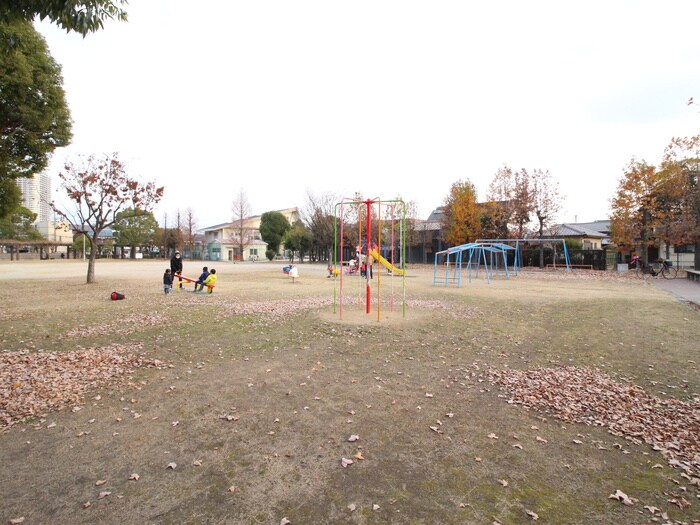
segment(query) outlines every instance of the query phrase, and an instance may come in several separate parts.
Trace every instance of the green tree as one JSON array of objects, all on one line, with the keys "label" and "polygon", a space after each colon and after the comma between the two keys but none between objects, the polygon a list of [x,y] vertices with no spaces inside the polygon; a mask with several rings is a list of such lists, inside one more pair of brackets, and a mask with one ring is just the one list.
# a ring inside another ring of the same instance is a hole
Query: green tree
[{"label": "green tree", "polygon": [[477,195],[475,186],[470,181],[458,181],[452,185],[449,195],[445,199],[444,203],[443,226],[445,241],[453,245],[460,245],[470,241],[474,241],[479,235],[480,229],[480,212],[477,202]]},{"label": "green tree", "polygon": [[268,249],[278,253],[285,234],[291,227],[289,222],[286,217],[279,212],[275,211],[262,213],[259,229],[262,240],[268,244]]},{"label": "green tree", "polygon": [[163,187],[156,187],[154,182],[142,183],[128,176],[124,165],[115,155],[111,156],[96,157],[92,156],[84,161],[72,162],[66,165],[64,171],[59,174],[63,188],[74,205],[74,209],[65,211],[54,206],[54,211],[68,222],[75,231],[87,232],[91,247],[87,276],[87,284],[95,283],[95,263],[98,250],[98,239],[101,232],[115,224],[118,214],[122,211],[121,220],[148,213],[163,195]]},{"label": "green tree", "polygon": [[284,235],[283,240],[285,248],[291,252],[290,258],[290,262],[294,262],[294,255],[297,251],[299,255],[299,260],[303,262],[304,256],[311,249],[312,243],[312,237],[310,232],[301,220],[297,220]]},{"label": "green tree", "polygon": [[136,258],[136,248],[149,246],[153,245],[158,229],[158,223],[152,212],[148,212],[141,214],[135,214],[133,209],[130,208],[116,214],[116,221],[112,228],[117,246],[130,247],[130,258]]},{"label": "green tree", "polygon": [[42,239],[41,234],[35,229],[33,225],[37,215],[26,208],[20,206],[5,217],[0,219],[0,238],[4,239],[25,240],[38,240]]},{"label": "green tree", "polygon": [[127,21],[127,14],[120,6],[127,5],[127,0],[11,0],[0,3],[0,23],[22,21],[30,23],[37,17],[43,20],[47,18],[68,32],[73,31],[80,33],[84,36],[99,29],[103,28],[103,21],[110,19],[115,19],[121,21]]},{"label": "green tree", "polygon": [[82,232],[75,237],[73,242],[72,247],[74,255],[77,259],[77,254],[81,254],[84,256],[87,251],[88,253],[89,247],[89,241],[87,235]]},{"label": "green tree", "polygon": [[31,177],[45,168],[51,153],[57,148],[68,145],[71,138],[71,123],[68,107],[66,103],[60,66],[55,62],[49,53],[45,40],[36,32],[31,23],[23,20],[4,21],[0,20],[0,31],[17,43],[11,47],[0,45],[0,210],[4,214],[10,213],[17,205],[17,192],[9,188],[17,177]]},{"label": "green tree", "polygon": [[17,185],[14,178],[0,176],[0,218],[8,218],[17,208],[21,206],[22,200],[21,190]]}]

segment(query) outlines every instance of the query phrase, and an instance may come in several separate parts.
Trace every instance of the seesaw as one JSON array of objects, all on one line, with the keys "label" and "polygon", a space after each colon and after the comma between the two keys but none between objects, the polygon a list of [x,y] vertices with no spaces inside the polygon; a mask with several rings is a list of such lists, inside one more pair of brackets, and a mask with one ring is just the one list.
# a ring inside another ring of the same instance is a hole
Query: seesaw
[{"label": "seesaw", "polygon": [[[196,283],[198,282],[198,279],[194,279],[177,273],[173,275],[178,278],[178,290],[182,288],[182,283],[179,279],[181,279],[189,282]],[[212,294],[214,287],[214,285],[206,285],[208,289],[208,293]]]}]

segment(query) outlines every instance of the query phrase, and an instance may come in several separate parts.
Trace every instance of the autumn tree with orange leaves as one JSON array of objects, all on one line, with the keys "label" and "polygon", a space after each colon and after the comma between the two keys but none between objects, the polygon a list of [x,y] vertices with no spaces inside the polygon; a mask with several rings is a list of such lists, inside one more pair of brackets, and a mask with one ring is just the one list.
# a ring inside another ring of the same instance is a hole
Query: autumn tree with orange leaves
[{"label": "autumn tree with orange leaves", "polygon": [[496,238],[505,239],[510,237],[509,232],[509,224],[513,215],[513,199],[515,187],[515,183],[513,171],[509,167],[505,165],[497,170],[490,184],[486,202],[481,206],[481,236],[485,238]]},{"label": "autumn tree with orange leaves", "polygon": [[668,202],[671,197],[669,193],[670,185],[666,173],[643,161],[637,161],[633,159],[626,168],[618,184],[617,192],[611,201],[611,238],[618,246],[633,248],[638,246],[640,250],[640,255],[644,264],[648,263],[648,248],[658,243],[655,232],[668,223],[669,217]]},{"label": "autumn tree with orange leaves", "polygon": [[475,186],[469,181],[458,181],[453,184],[444,202],[443,224],[444,240],[453,245],[460,245],[476,239],[480,233],[480,212],[477,202],[477,195]]},{"label": "autumn tree with orange leaves", "polygon": [[87,284],[95,283],[95,266],[98,238],[105,229],[113,226],[118,219],[125,219],[147,214],[163,195],[164,187],[156,187],[154,182],[143,183],[129,176],[122,161],[115,155],[91,156],[85,160],[67,163],[60,174],[61,186],[74,206],[73,210],[61,210],[54,203],[53,208],[57,215],[68,221],[74,231],[84,232],[91,245],[87,276]]},{"label": "autumn tree with orange leaves", "polygon": [[694,244],[694,269],[700,268],[700,135],[690,137],[680,138],[674,138],[666,148],[661,168],[668,182],[668,187],[674,190],[673,196],[674,212],[671,216],[668,224],[669,240],[677,244]]}]

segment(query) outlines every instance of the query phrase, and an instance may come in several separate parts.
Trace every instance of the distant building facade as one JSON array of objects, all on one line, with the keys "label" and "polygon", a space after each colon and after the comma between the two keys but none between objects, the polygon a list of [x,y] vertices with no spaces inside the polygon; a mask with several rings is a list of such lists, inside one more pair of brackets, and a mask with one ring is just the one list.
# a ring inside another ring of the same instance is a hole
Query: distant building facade
[{"label": "distant building facade", "polygon": [[[203,258],[210,260],[234,261],[241,260],[263,260],[268,245],[261,238],[259,230],[262,215],[257,215],[246,218],[241,221],[236,221],[219,224],[202,229],[204,236],[204,250],[202,254]],[[300,215],[297,207],[275,210],[280,213],[292,224],[299,220]],[[243,253],[239,253],[243,244]]]},{"label": "distant building facade", "polygon": [[22,193],[22,205],[37,215],[36,223],[44,222],[48,223],[51,219],[51,211],[50,200],[51,192],[51,178],[48,173],[42,172],[30,178],[19,178],[15,180]]},{"label": "distant building facade", "polygon": [[564,223],[555,225],[550,228],[548,236],[579,241],[581,242],[581,248],[585,250],[601,250],[606,246],[611,244],[610,237],[610,220],[598,220],[593,222],[583,223]]}]

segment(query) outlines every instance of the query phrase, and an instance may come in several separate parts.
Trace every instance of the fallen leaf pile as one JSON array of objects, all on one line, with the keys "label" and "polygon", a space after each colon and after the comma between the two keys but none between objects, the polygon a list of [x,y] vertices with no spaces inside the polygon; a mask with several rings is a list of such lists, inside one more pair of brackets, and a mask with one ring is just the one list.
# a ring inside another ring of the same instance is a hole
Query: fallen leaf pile
[{"label": "fallen leaf pile", "polygon": [[158,366],[160,362],[147,359],[137,354],[142,348],[142,344],[122,345],[115,344],[106,347],[64,352],[32,352],[25,350],[13,352],[0,352],[0,427],[12,425],[28,417],[36,416],[74,404],[78,404],[89,389],[117,380],[141,366]]},{"label": "fallen leaf pile", "polygon": [[688,402],[675,399],[661,399],[650,395],[636,385],[618,383],[605,373],[588,369],[573,367],[559,368],[541,368],[526,370],[500,370],[492,369],[488,371],[489,380],[505,388],[511,396],[509,402],[547,413],[565,421],[608,427],[614,435],[625,436],[633,442],[650,444],[664,455],[670,465],[681,468],[689,475],[697,475],[700,471],[700,397]]},{"label": "fallen leaf pile", "polygon": [[151,326],[163,326],[167,324],[165,316],[160,314],[145,314],[141,315],[134,315],[119,319],[119,322],[87,327],[83,325],[68,331],[64,335],[65,338],[69,338],[106,335],[114,334],[119,335],[127,335],[136,331],[141,328]]}]

